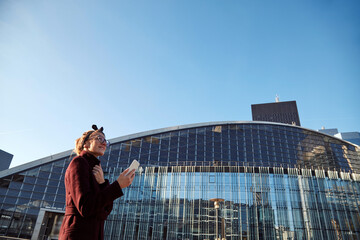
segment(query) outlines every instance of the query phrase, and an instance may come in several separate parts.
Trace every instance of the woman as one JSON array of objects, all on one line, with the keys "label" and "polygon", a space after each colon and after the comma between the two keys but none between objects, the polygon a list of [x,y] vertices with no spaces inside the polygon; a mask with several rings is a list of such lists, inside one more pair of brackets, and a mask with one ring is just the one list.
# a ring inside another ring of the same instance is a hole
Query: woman
[{"label": "woman", "polygon": [[121,173],[117,180],[111,184],[103,176],[103,172],[98,157],[103,155],[107,146],[107,142],[103,130],[103,126],[99,129],[93,124],[93,130],[85,132],[80,138],[76,140],[76,144],[75,151],[78,155],[70,163],[65,174],[66,202],[65,214],[60,231],[59,240],[102,240],[104,236],[104,222],[111,211],[113,206],[113,201],[123,195],[122,189],[128,187],[133,181],[135,174],[135,170],[133,170],[127,175],[128,169]]}]

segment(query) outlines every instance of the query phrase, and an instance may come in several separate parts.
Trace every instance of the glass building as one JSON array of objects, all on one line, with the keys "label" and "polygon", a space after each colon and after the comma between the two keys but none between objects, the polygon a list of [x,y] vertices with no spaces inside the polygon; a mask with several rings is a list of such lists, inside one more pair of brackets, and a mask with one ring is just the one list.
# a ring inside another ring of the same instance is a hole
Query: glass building
[{"label": "glass building", "polygon": [[[120,172],[127,168],[133,159],[137,159],[141,164],[132,185],[124,190],[124,196],[114,202],[114,208],[105,225],[105,239],[215,239],[217,233],[219,238],[232,239],[344,239],[360,239],[360,150],[358,146],[334,137],[301,127],[278,123],[262,122],[211,122],[160,129],[126,136],[110,140],[110,146],[101,160],[105,175],[110,181],[115,181]],[[0,172],[0,236],[28,239],[56,239],[65,206],[64,174],[71,159],[75,155],[68,151]],[[219,199],[219,208],[214,208],[214,199]]]}]

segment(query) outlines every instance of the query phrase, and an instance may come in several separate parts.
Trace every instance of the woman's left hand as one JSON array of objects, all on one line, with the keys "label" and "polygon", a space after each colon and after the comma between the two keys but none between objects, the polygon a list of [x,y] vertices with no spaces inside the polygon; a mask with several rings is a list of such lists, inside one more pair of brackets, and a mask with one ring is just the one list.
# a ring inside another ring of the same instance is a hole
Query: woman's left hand
[{"label": "woman's left hand", "polygon": [[92,171],[95,178],[98,183],[101,184],[105,182],[104,177],[103,171],[101,167],[101,163],[100,165],[95,165]]}]

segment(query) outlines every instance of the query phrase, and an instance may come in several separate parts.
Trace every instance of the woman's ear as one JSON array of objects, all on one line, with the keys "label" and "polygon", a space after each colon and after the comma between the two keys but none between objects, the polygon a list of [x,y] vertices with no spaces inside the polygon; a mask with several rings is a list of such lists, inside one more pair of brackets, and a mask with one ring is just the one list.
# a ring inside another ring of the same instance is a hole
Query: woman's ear
[{"label": "woman's ear", "polygon": [[86,141],[86,143],[84,143],[83,149],[91,147],[90,146],[90,145],[89,141]]}]

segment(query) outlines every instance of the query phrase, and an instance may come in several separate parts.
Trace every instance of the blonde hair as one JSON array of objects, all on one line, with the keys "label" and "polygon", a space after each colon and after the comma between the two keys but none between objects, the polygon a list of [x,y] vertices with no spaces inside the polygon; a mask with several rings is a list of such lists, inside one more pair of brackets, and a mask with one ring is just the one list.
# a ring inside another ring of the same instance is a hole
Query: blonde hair
[{"label": "blonde hair", "polygon": [[102,129],[98,129],[100,130],[91,130],[84,132],[80,138],[76,139],[75,143],[75,147],[74,151],[78,156],[83,151],[85,143],[89,140],[91,135],[98,132],[104,135],[105,137],[105,135],[102,131]]}]

